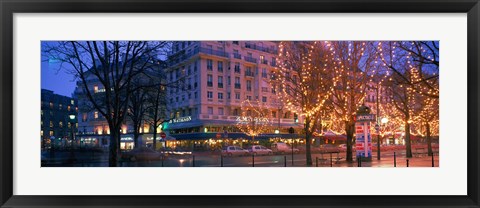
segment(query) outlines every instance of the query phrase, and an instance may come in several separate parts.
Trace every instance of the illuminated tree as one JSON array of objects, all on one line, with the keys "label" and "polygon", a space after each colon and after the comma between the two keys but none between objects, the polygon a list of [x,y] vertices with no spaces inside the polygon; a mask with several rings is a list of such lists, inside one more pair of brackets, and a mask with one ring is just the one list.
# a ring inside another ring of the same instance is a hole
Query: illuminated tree
[{"label": "illuminated tree", "polygon": [[242,102],[241,107],[242,112],[240,116],[236,119],[236,126],[239,130],[247,135],[252,137],[252,143],[255,137],[261,134],[266,132],[269,126],[270,121],[269,120],[269,107],[265,104],[256,100],[254,101],[246,100]]},{"label": "illuminated tree", "polygon": [[306,157],[307,165],[312,165],[311,150],[311,143],[312,135],[319,121],[320,113],[325,106],[325,102],[331,95],[331,89],[329,84],[329,78],[327,75],[328,70],[331,66],[329,61],[331,57],[324,42],[303,42],[288,41],[279,43],[279,54],[277,58],[279,65],[273,73],[272,85],[278,86],[278,94],[279,98],[284,105],[284,109],[288,110],[297,114],[298,116],[303,117],[305,138],[306,142]]},{"label": "illuminated tree", "polygon": [[334,64],[331,70],[332,78],[332,87],[333,95],[330,102],[334,105],[332,116],[336,122],[332,127],[337,131],[346,133],[347,140],[346,161],[353,161],[352,146],[355,130],[355,119],[357,108],[364,103],[366,92],[366,88],[369,82],[371,82],[375,73],[374,68],[374,55],[372,55],[372,42],[344,41],[339,41],[337,42],[328,42],[327,45],[332,55],[329,60]]},{"label": "illuminated tree", "polygon": [[[413,122],[419,112],[415,109],[422,109],[422,99],[418,99],[420,95],[424,97],[428,97],[432,99],[438,99],[439,95],[438,80],[438,43],[434,42],[378,42],[377,48],[377,53],[384,66],[393,72],[388,79],[388,85],[391,92],[391,96],[392,102],[399,113],[399,115],[402,119],[405,133],[406,157],[412,157],[410,134]],[[430,44],[434,44],[427,51],[425,47]]]}]

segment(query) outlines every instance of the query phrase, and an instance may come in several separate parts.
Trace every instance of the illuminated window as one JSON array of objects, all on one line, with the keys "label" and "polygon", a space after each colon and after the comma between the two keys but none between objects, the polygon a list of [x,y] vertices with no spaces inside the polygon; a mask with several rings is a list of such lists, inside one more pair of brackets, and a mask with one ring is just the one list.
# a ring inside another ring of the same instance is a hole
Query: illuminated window
[{"label": "illuminated window", "polygon": [[43,138],[44,135],[43,130],[41,130],[41,135]]},{"label": "illuminated window", "polygon": [[99,88],[98,89],[98,85],[94,85],[94,93],[97,93]]},{"label": "illuminated window", "polygon": [[70,111],[71,110],[71,106],[69,106],[71,105],[67,106],[67,110]]},{"label": "illuminated window", "polygon": [[59,104],[59,110],[62,110],[62,104]]},{"label": "illuminated window", "polygon": [[53,126],[53,121],[50,121],[50,125],[49,125],[52,129],[54,125]]},{"label": "illuminated window", "polygon": [[95,111],[94,114],[94,118],[97,119],[98,119],[98,111]]},{"label": "illuminated window", "polygon": [[74,105],[74,100],[72,98],[71,103],[71,105]]},{"label": "illuminated window", "polygon": [[62,128],[63,128],[63,122],[61,120],[59,123],[59,127]]},{"label": "illuminated window", "polygon": [[49,136],[53,136],[54,135],[54,131],[49,131]]},{"label": "illuminated window", "polygon": [[53,109],[53,103],[51,101],[49,104],[51,109]]}]

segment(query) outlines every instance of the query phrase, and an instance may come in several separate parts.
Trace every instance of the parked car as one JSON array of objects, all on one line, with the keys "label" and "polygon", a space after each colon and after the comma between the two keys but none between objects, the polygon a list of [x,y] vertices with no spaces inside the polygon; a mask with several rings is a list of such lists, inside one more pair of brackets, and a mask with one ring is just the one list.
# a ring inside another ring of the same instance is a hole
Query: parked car
[{"label": "parked car", "polygon": [[265,147],[261,145],[254,145],[246,149],[251,153],[249,154],[258,155],[269,155],[273,154],[273,152],[272,150]]},{"label": "parked car", "polygon": [[149,148],[145,147],[134,148],[133,150],[121,153],[121,158],[125,160],[136,161],[144,161],[157,160],[161,160],[163,155],[164,154],[155,151]]},{"label": "parked car", "polygon": [[328,153],[333,153],[340,152],[341,148],[337,146],[332,144],[323,144],[325,145],[321,145],[320,150],[321,148],[321,152]]},{"label": "parked car", "polygon": [[295,153],[299,153],[300,151],[299,149],[295,148],[292,149],[292,147],[288,145],[287,144],[282,142],[277,142],[279,143],[273,143],[271,147],[271,151],[272,149],[273,153],[280,154],[291,153],[293,149],[294,154]]},{"label": "parked car", "polygon": [[242,148],[238,146],[227,146],[222,149],[222,155],[225,156],[245,156],[249,155],[249,151]]}]

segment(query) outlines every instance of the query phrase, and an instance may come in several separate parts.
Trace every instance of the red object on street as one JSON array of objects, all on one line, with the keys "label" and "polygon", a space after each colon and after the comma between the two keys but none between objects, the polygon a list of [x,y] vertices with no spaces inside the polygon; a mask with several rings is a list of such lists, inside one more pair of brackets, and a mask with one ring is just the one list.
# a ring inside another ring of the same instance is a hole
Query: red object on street
[{"label": "red object on street", "polygon": [[216,136],[217,139],[221,138],[221,134],[219,133],[217,133]]},{"label": "red object on street", "polygon": [[165,139],[166,138],[166,134],[163,132],[161,132],[160,135],[162,139]]}]

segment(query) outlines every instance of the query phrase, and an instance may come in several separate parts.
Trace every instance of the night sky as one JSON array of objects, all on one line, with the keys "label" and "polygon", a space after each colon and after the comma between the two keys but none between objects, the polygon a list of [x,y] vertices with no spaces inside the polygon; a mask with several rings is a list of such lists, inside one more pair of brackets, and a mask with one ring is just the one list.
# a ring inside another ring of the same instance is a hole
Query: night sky
[{"label": "night sky", "polygon": [[65,69],[58,70],[59,68],[59,64],[51,61],[45,60],[41,62],[41,88],[51,90],[56,94],[58,94],[71,97],[76,85],[76,81],[74,81],[73,75],[67,73]]}]

